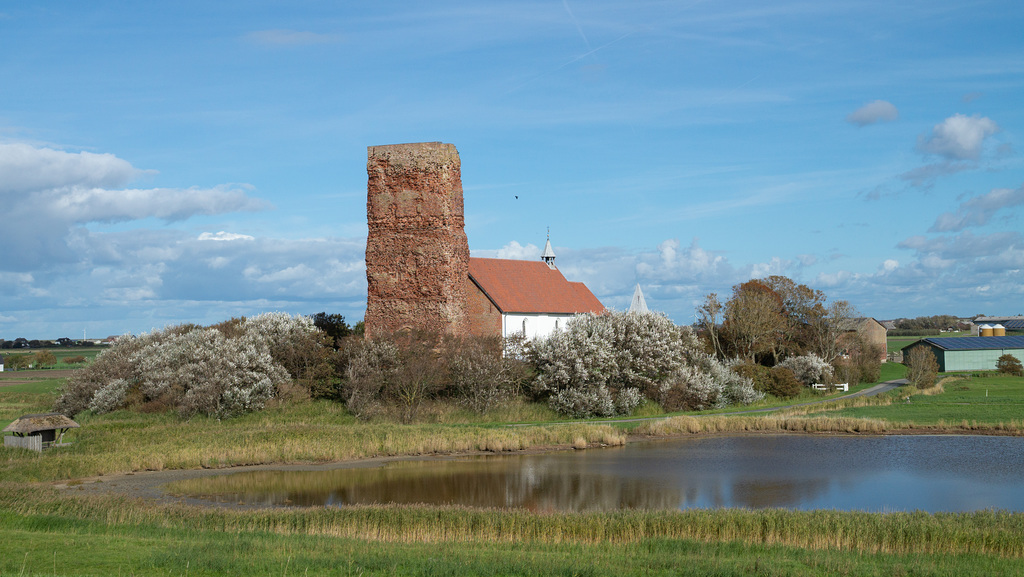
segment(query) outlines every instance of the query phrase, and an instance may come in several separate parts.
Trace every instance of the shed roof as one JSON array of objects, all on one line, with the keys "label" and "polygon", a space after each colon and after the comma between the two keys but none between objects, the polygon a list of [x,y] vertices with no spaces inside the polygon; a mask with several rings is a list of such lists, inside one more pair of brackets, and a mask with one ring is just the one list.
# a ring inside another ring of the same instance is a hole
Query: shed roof
[{"label": "shed roof", "polygon": [[944,350],[985,350],[1008,349],[1024,349],[1024,336],[993,336],[991,337],[936,337],[921,339],[925,342]]},{"label": "shed roof", "polygon": [[567,281],[560,271],[540,261],[531,261],[479,258],[470,258],[469,276],[502,313],[549,313],[574,314],[592,312],[597,314],[606,309],[583,283]]},{"label": "shed roof", "polygon": [[77,423],[65,415],[58,413],[46,413],[40,414],[24,415],[13,422],[3,429],[4,432],[9,432],[27,434],[45,430],[67,429],[81,427]]}]

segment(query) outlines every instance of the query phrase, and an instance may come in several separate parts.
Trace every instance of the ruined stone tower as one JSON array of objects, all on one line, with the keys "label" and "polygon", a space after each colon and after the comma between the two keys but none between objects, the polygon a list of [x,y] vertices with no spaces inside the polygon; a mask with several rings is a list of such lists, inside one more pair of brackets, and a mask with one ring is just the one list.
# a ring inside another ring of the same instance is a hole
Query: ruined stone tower
[{"label": "ruined stone tower", "polygon": [[463,334],[469,329],[466,287],[469,265],[469,248],[465,232],[460,160],[455,145],[437,142],[368,146],[368,188],[367,203],[368,233],[366,255],[368,294],[365,328],[366,337],[371,338],[404,329],[414,329]]}]

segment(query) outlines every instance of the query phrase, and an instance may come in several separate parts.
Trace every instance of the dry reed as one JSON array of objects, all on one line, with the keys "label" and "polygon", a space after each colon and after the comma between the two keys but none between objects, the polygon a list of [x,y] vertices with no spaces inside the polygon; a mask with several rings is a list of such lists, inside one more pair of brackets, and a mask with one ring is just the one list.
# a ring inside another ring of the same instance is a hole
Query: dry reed
[{"label": "dry reed", "polygon": [[481,510],[458,507],[386,506],[359,506],[340,508],[263,509],[248,511],[176,505],[159,505],[117,496],[67,496],[51,488],[27,487],[8,483],[0,484],[0,508],[16,515],[96,521],[111,526],[143,526],[236,532],[260,532],[285,535],[319,535],[387,542],[467,542],[513,543],[530,542],[560,544],[630,543],[651,539],[686,539],[707,542],[740,542],[749,544],[793,546],[810,549],[859,551],[864,553],[961,554],[992,555],[1009,558],[1024,558],[1024,514],[995,511],[964,513],[876,513],[828,511],[748,510],[625,511],[610,513],[535,513],[518,510]]}]

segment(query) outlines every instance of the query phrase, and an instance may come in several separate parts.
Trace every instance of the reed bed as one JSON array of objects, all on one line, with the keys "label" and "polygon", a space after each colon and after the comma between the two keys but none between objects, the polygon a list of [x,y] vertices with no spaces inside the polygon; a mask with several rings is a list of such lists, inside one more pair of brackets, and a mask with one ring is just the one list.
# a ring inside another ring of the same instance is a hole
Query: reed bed
[{"label": "reed bed", "polygon": [[118,496],[69,496],[51,488],[25,487],[3,482],[0,486],[0,510],[25,518],[43,518],[56,525],[95,521],[111,528],[151,527],[203,531],[323,536],[385,542],[539,543],[564,544],[635,543],[654,539],[691,540],[703,542],[734,542],[770,546],[780,545],[816,550],[835,550],[892,554],[971,554],[1024,559],[1024,514],[995,511],[964,513],[873,513],[828,511],[746,510],[627,511],[608,513],[539,513],[516,510],[482,510],[457,507],[389,506],[357,506],[338,509],[324,508],[239,510],[176,505],[160,505]]},{"label": "reed bed", "polygon": [[670,436],[749,432],[780,433],[792,432],[805,433],[884,433],[895,428],[885,420],[836,417],[816,417],[810,418],[767,415],[769,416],[741,416],[701,417],[683,416],[644,423],[632,430],[635,434],[659,437]]}]

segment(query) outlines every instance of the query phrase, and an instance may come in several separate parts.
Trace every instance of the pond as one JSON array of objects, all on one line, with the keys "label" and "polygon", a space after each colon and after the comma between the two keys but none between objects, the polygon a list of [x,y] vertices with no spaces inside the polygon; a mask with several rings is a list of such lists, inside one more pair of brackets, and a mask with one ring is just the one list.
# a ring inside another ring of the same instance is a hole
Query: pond
[{"label": "pond", "polygon": [[1024,438],[980,436],[838,436],[758,435],[694,438],[633,443],[622,447],[536,454],[393,462],[380,466],[307,471],[259,471],[222,475],[179,482],[166,487],[172,493],[210,500],[268,506],[336,506],[389,503],[453,504],[477,507],[517,508],[538,511],[607,511],[625,509],[675,509],[729,507],[887,511],[968,511],[991,508],[1024,512]]}]

